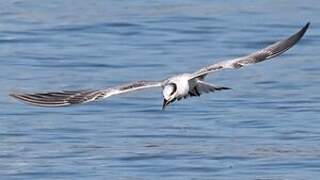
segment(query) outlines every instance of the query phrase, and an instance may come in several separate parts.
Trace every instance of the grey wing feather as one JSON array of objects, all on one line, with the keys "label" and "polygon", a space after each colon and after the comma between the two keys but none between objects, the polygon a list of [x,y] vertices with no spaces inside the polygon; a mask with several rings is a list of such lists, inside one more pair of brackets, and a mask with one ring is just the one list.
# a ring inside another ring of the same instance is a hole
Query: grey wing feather
[{"label": "grey wing feather", "polygon": [[130,83],[114,87],[112,87],[100,90],[90,90],[68,91],[55,92],[39,93],[13,93],[9,95],[15,98],[26,103],[37,106],[52,107],[68,106],[70,105],[86,103],[92,101],[103,99],[111,96],[141,89],[156,87],[160,87],[163,83],[159,81],[138,81],[136,82]]},{"label": "grey wing feather", "polygon": [[303,28],[286,39],[278,41],[271,45],[265,48],[248,55],[243,57],[238,58],[225,61],[205,67],[194,73],[194,78],[203,78],[206,74],[220,70],[229,68],[230,69],[237,69],[247,65],[249,65],[261,62],[272,58],[281,54],[289,49],[299,41],[303,36],[307,30],[309,26],[310,23],[307,23]]},{"label": "grey wing feather", "polygon": [[136,91],[137,90],[149,88],[158,87],[162,86],[163,81],[135,81],[137,82],[127,83],[129,84],[120,85],[111,89],[115,90],[118,93],[116,94],[120,94],[132,91]]},{"label": "grey wing feather", "polygon": [[57,92],[35,93],[13,93],[9,95],[13,97],[16,99],[29,104],[39,106],[50,107],[69,106],[69,105],[85,103],[91,101],[101,98],[104,94],[103,93],[99,91],[87,90],[81,90],[77,91],[65,91]]}]

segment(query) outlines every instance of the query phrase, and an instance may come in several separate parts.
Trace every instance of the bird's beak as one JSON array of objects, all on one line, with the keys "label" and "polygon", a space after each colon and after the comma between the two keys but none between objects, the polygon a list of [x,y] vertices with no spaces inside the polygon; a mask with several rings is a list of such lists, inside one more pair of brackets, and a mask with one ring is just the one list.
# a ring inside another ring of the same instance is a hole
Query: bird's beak
[{"label": "bird's beak", "polygon": [[165,108],[169,103],[170,102],[165,99],[163,99],[163,101],[162,110],[166,109]]}]

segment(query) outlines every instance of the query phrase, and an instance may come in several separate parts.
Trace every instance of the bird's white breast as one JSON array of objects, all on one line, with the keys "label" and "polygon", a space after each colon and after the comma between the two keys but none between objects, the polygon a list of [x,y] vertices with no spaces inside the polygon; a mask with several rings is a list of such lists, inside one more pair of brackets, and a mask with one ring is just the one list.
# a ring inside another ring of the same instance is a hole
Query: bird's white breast
[{"label": "bird's white breast", "polygon": [[177,95],[175,96],[182,96],[180,97],[187,95],[191,87],[192,89],[195,85],[195,80],[191,80],[190,82],[190,78],[193,76],[190,74],[186,74],[188,73],[184,74],[183,74],[172,77],[169,81],[169,82],[174,83],[177,85]]}]

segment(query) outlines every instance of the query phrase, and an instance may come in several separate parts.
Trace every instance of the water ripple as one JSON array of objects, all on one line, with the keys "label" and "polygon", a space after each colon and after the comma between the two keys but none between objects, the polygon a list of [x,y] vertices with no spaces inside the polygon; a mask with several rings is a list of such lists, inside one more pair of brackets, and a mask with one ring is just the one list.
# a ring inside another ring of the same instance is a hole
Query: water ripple
[{"label": "water ripple", "polygon": [[[242,2],[206,1],[76,1],[57,0],[44,3],[29,1],[0,1],[1,12],[0,45],[0,179],[126,179],[130,180],[159,179],[317,179],[319,175],[320,106],[318,45],[320,37],[319,24],[319,2],[314,0],[303,2],[297,0],[289,1],[246,1]],[[133,93],[86,105],[52,109],[27,106],[8,97],[9,92],[20,89],[28,92],[67,89],[93,89],[143,79],[163,79],[178,72],[191,72],[203,65],[249,53],[285,37],[304,25],[307,21],[311,22],[310,29],[298,44],[283,55],[273,60],[238,70],[222,71],[206,78],[211,83],[232,87],[231,91],[208,94],[172,104],[165,111],[161,110],[162,97],[160,89]]]}]

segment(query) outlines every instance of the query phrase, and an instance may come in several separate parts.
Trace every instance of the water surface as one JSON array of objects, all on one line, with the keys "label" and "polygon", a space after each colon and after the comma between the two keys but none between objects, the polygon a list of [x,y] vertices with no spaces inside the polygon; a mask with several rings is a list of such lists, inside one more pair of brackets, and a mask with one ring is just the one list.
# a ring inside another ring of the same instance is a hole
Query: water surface
[{"label": "water surface", "polygon": [[[0,179],[128,179],[132,180],[153,179],[318,179],[320,172],[320,79],[319,47],[320,35],[320,4],[317,0],[303,1],[230,1],[226,2],[210,1],[83,1],[0,1],[0,3],[0,153]],[[287,36],[301,28],[308,20],[312,24],[302,41],[282,56],[272,61],[234,71],[223,71],[208,77],[208,82],[230,87],[234,90],[207,95],[173,104],[165,112],[161,111],[161,90],[139,92],[81,106],[62,108],[41,108],[24,105],[8,97],[8,93],[14,91],[40,91],[70,89],[96,89],[136,80],[148,79],[157,80],[182,72],[191,72],[207,64],[249,53]]]}]

